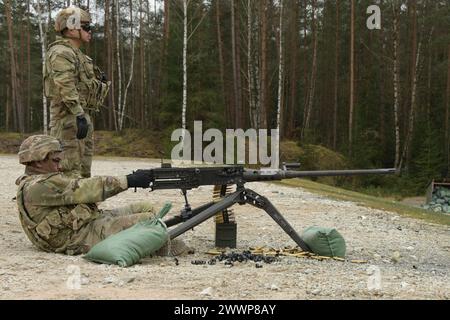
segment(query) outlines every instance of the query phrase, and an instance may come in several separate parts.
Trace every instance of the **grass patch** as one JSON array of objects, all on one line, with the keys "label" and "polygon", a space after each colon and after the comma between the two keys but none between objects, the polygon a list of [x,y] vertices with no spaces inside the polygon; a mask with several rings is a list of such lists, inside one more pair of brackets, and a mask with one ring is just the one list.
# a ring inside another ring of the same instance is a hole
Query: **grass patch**
[{"label": "grass patch", "polygon": [[[151,158],[160,159],[164,154],[162,151],[164,147],[162,142],[163,138],[160,133],[147,130],[133,130],[129,129],[119,133],[112,131],[94,131],[94,154],[97,156],[108,156],[140,158]],[[41,133],[30,133],[22,135],[18,133],[4,132],[0,132],[0,154],[17,154],[20,146],[24,139],[32,135]]]},{"label": "grass patch", "polygon": [[17,153],[22,142],[26,138],[32,134],[25,134],[23,135],[19,133],[9,132],[0,132],[0,154],[17,154]]},{"label": "grass patch", "polygon": [[432,212],[418,208],[399,203],[390,199],[376,197],[356,192],[330,186],[303,179],[292,179],[280,182],[281,184],[293,187],[300,187],[318,194],[323,195],[338,200],[352,201],[371,208],[398,213],[400,215],[422,220],[437,224],[446,225],[450,225],[450,215],[446,215]]},{"label": "grass patch", "polygon": [[94,134],[95,141],[94,145],[95,151],[94,150],[96,156],[110,156],[121,157],[144,158],[153,158],[157,159],[163,156],[162,150],[163,150],[161,134],[145,130],[134,130],[128,129],[120,133],[109,131],[96,131]]}]

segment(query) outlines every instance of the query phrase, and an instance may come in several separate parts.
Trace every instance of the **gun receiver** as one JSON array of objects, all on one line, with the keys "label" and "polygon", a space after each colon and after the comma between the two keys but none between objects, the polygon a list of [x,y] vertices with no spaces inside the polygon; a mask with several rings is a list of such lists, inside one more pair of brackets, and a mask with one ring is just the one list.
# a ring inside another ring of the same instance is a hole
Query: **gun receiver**
[{"label": "gun receiver", "polygon": [[[177,226],[169,231],[170,238],[173,239],[212,217],[236,204],[242,205],[249,204],[267,212],[294,241],[303,251],[311,251],[295,230],[267,198],[246,187],[244,183],[262,181],[277,181],[285,179],[308,177],[339,176],[348,176],[374,174],[392,174],[397,172],[395,168],[383,169],[353,170],[300,171],[288,170],[292,168],[297,168],[298,164],[290,165],[283,164],[283,169],[276,170],[268,169],[256,170],[246,169],[242,166],[232,166],[173,168],[166,164],[161,168],[143,170],[153,178],[149,187],[151,191],[163,189],[180,189],[184,195],[185,206],[179,215],[165,221],[167,227]],[[236,192],[227,195],[218,202],[207,203],[192,210],[187,197],[187,191],[206,185],[236,185]]]}]

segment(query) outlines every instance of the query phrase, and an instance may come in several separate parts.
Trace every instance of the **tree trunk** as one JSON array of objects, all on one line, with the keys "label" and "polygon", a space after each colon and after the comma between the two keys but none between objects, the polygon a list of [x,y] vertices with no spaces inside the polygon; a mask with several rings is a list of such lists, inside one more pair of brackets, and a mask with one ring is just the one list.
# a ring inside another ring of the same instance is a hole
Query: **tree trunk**
[{"label": "tree trunk", "polygon": [[27,123],[26,127],[28,132],[32,129],[33,117],[33,110],[31,104],[31,98],[32,94],[31,89],[31,36],[30,38],[31,32],[31,25],[30,18],[31,14],[30,9],[31,3],[30,5],[30,0],[27,0],[27,82],[26,80],[27,86]]},{"label": "tree trunk", "polygon": [[[148,67],[147,68],[146,101],[147,99],[148,107],[147,111],[148,113],[148,121],[151,128],[154,128],[155,120],[154,110],[155,102],[155,97],[158,97],[158,88],[160,80],[155,81],[155,86],[153,86],[152,75],[153,70],[152,67],[152,56],[151,51],[152,43],[152,39],[151,37],[145,45],[147,49],[147,53],[148,57],[146,58]],[[147,20],[149,35],[152,29],[151,26],[151,19],[150,0],[146,0],[147,8]],[[153,20],[155,33],[156,34],[157,27],[156,23],[157,19],[156,0],[154,4],[155,11]]]},{"label": "tree trunk", "polygon": [[348,147],[349,157],[353,156],[352,155],[353,143],[353,124],[354,110],[355,88],[354,89],[355,82],[355,66],[354,62],[355,58],[355,0],[351,0],[351,28],[350,51],[350,88],[349,107],[349,111],[348,134]]},{"label": "tree trunk", "polygon": [[283,107],[282,103],[283,97],[284,67],[283,46],[284,42],[283,41],[283,16],[284,6],[283,0],[280,0],[279,6],[280,4],[279,31],[279,58],[278,89],[277,113],[277,126],[279,137],[277,138],[283,137],[283,133],[284,129],[282,125],[283,119]]},{"label": "tree trunk", "polygon": [[287,121],[287,137],[292,138],[294,133],[295,127],[295,112],[297,109],[297,65],[298,59],[299,37],[299,26],[298,22],[299,16],[299,4],[298,0],[293,3],[294,9],[290,10],[291,14],[291,26],[289,30],[290,44],[290,52],[291,56],[290,60],[289,81],[290,88],[289,101],[289,113]]},{"label": "tree trunk", "polygon": [[116,19],[115,24],[116,22],[116,47],[117,63],[118,85],[118,98],[117,102],[118,112],[118,123],[115,127],[119,130],[121,130],[121,126],[120,125],[122,117],[123,117],[121,112],[122,104],[122,74],[120,46],[120,14],[119,1],[117,0],[113,0],[115,1]]},{"label": "tree trunk", "polygon": [[303,45],[304,49],[303,52],[304,56],[303,63],[303,68],[304,86],[303,84],[304,92],[304,97],[303,116],[301,129],[300,136],[302,136],[303,126],[304,120],[305,122],[305,117],[306,107],[308,103],[309,87],[309,77],[308,72],[309,68],[308,53],[308,45],[307,41],[308,29],[308,0],[302,0],[303,20]]},{"label": "tree trunk", "polygon": [[6,132],[8,132],[10,128],[9,126],[10,122],[11,105],[11,101],[10,96],[11,98],[10,89],[10,85],[6,85],[7,89],[6,90],[6,102],[5,127]]},{"label": "tree trunk", "polygon": [[11,0],[5,0],[5,5],[6,17],[8,29],[8,38],[10,57],[11,86],[12,92],[11,91],[13,113],[15,121],[15,129],[18,129],[20,133],[24,133],[24,123],[23,110],[21,100],[20,86],[19,81],[17,75],[18,71],[16,61],[14,41],[13,32],[12,9],[11,4]]},{"label": "tree trunk", "polygon": [[394,1],[392,4],[394,21],[393,19],[393,49],[394,54],[393,67],[393,80],[394,102],[393,106],[394,110],[394,119],[395,141],[395,167],[400,169],[400,136],[399,113],[399,90],[400,86],[399,75],[400,70],[399,61],[399,11],[399,9]]},{"label": "tree trunk", "polygon": [[147,124],[146,118],[147,102],[146,102],[144,89],[145,85],[145,72],[146,68],[145,61],[145,48],[143,11],[144,11],[143,4],[143,0],[139,0],[139,35],[140,39],[139,52],[140,57],[139,68],[139,73],[140,77],[139,84],[139,101],[138,105],[140,112],[140,126],[142,129],[146,127],[146,122]]},{"label": "tree trunk", "polygon": [[333,150],[337,150],[338,122],[339,88],[339,65],[340,53],[339,55],[340,47],[340,35],[339,31],[340,23],[340,1],[336,0],[336,14],[335,37],[335,63],[334,70],[335,68],[334,81],[334,85],[333,96],[334,100],[333,117]]},{"label": "tree trunk", "polygon": [[[245,114],[244,106],[242,100],[242,82],[241,77],[242,79],[241,62],[241,43],[240,20],[238,14],[235,24],[236,30],[235,32],[236,36],[235,40],[236,40],[235,46],[236,52],[236,68],[237,81],[238,115],[238,120],[237,127],[242,129],[245,125]],[[240,1],[236,1],[237,5],[239,6]],[[238,12],[240,12],[239,7],[238,8]]]},{"label": "tree trunk", "polygon": [[311,71],[311,75],[309,83],[309,88],[307,96],[307,102],[305,106],[304,113],[304,120],[301,135],[302,140],[305,138],[306,132],[309,129],[312,110],[314,104],[315,92],[316,81],[317,69],[317,49],[318,45],[317,24],[317,20],[315,16],[316,12],[316,0],[312,0],[312,26],[313,48],[313,58]]},{"label": "tree trunk", "polygon": [[447,86],[446,101],[445,122],[445,146],[446,164],[447,162],[446,171],[446,176],[448,176],[450,172],[450,141],[449,124],[450,102],[450,46],[449,44],[448,51],[448,63]]},{"label": "tree trunk", "polygon": [[241,83],[240,67],[239,32],[239,19],[236,19],[235,14],[235,0],[231,0],[231,26],[232,48],[233,77],[234,99],[234,124],[236,128],[242,128],[243,124],[242,118],[243,118],[242,106]]},{"label": "tree trunk", "polygon": [[[42,12],[40,4],[40,0],[37,1],[37,6],[36,6],[38,18],[39,29],[41,44],[41,54],[42,64],[46,63],[45,62],[45,58],[47,50],[47,43],[46,45],[47,40],[46,33],[44,32],[41,18]],[[47,102],[47,98],[45,94],[43,88],[42,94],[43,100],[43,130],[44,134],[48,134],[48,123]]]},{"label": "tree trunk", "polygon": [[182,97],[183,95],[182,105],[182,128],[186,130],[186,122],[187,102],[187,56],[188,34],[188,29],[187,31],[188,25],[187,21],[188,9],[188,0],[183,0],[183,90]]},{"label": "tree trunk", "polygon": [[219,60],[220,80],[222,100],[224,104],[224,113],[225,125],[227,126],[231,124],[230,113],[230,109],[226,93],[225,86],[224,58],[223,55],[223,45],[222,38],[221,23],[220,0],[216,0],[215,6],[216,8],[216,17],[217,39],[218,46]]},{"label": "tree trunk", "polygon": [[110,0],[105,0],[105,36],[107,59],[107,72],[108,78],[111,82],[110,91],[108,95],[108,126],[109,130],[113,130],[115,121],[114,116],[115,107],[114,104],[114,78],[113,69],[114,65],[113,60],[112,44],[111,11],[111,5]]},{"label": "tree trunk", "polygon": [[169,39],[170,29],[170,0],[164,0],[164,27],[163,29],[165,48],[167,48]]},{"label": "tree trunk", "polygon": [[411,146],[414,133],[414,127],[416,110],[417,88],[418,76],[422,41],[420,39],[417,44],[417,4],[416,0],[412,0],[412,18],[413,22],[412,39],[411,71],[411,92],[408,128],[404,144],[404,146],[400,162],[400,169],[404,164],[407,170],[409,169],[411,150]]},{"label": "tree trunk", "polygon": [[[18,72],[18,85],[20,89],[22,96],[20,97],[22,101],[22,114],[18,116],[23,118],[23,128],[24,132],[26,131],[27,115],[28,111],[24,102],[27,94],[25,80],[25,72]],[[26,51],[25,46],[25,41],[26,33],[30,33],[25,31],[25,27],[24,23],[20,23],[19,31],[20,33],[20,45],[18,55],[18,67],[22,68],[23,70],[27,70],[25,64],[25,55]],[[22,16],[18,19],[22,20]]]},{"label": "tree trunk", "polygon": [[[162,90],[166,87],[164,86],[167,82],[167,76],[166,67],[168,51],[168,47],[170,35],[170,0],[164,0],[164,15],[163,34],[163,38],[161,42],[160,57],[158,69],[158,75],[157,80],[155,84],[155,98],[157,102],[155,108],[157,110],[153,110],[153,114],[157,115],[155,120],[157,128],[159,125],[159,109],[161,105],[161,101],[163,96]],[[156,10],[155,8],[155,14]],[[156,14],[155,15],[156,20]]]},{"label": "tree trunk", "polygon": [[123,129],[124,119],[125,115],[125,111],[127,104],[127,96],[129,88],[133,79],[134,71],[134,60],[135,54],[134,35],[133,14],[133,4],[132,0],[129,0],[130,13],[131,33],[131,40],[130,38],[131,44],[131,56],[130,73],[127,85],[126,86],[124,93],[124,97],[122,105],[120,114],[121,116],[120,118],[119,129],[121,132]]},{"label": "tree trunk", "polygon": [[249,116],[250,124],[252,128],[258,128],[259,122],[259,113],[257,103],[257,99],[258,92],[255,91],[255,67],[254,62],[253,43],[254,39],[253,30],[253,15],[252,0],[247,0],[247,72],[249,111]]},{"label": "tree trunk", "polygon": [[267,31],[268,27],[267,22],[267,0],[259,0],[259,9],[261,25],[260,34],[261,51],[260,74],[260,123],[259,127],[263,129],[268,128],[267,115],[267,104],[268,90],[267,86],[268,70],[267,43]]}]

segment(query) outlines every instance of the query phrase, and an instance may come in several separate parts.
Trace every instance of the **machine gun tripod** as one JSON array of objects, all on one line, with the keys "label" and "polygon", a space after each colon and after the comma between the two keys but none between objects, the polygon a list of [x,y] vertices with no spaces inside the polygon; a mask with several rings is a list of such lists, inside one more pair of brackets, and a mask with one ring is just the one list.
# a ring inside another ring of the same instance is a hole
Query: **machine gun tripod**
[{"label": "machine gun tripod", "polygon": [[182,224],[170,230],[169,235],[171,239],[175,238],[205,221],[214,216],[219,212],[227,209],[236,204],[244,205],[245,204],[249,204],[265,211],[292,239],[303,251],[311,251],[307,244],[302,239],[285,218],[281,214],[273,204],[265,197],[250,189],[246,188],[242,184],[237,186],[236,192],[228,195],[219,202],[211,202],[195,209],[191,211],[190,215],[186,216],[186,214],[184,219],[180,216],[170,219],[165,222],[168,228],[185,220]]}]

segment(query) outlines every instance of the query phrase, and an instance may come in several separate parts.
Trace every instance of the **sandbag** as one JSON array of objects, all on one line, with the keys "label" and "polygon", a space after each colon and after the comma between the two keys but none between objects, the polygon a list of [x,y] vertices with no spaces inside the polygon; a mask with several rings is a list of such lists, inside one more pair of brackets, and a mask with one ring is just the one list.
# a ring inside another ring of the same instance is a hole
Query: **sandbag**
[{"label": "sandbag", "polygon": [[153,253],[162,247],[168,241],[169,237],[167,227],[161,219],[169,212],[172,206],[170,203],[167,203],[155,218],[139,222],[133,226],[116,234],[112,235],[95,245],[91,249],[83,258],[93,262],[108,264],[116,264],[122,267],[128,267],[137,263],[143,258]]},{"label": "sandbag", "polygon": [[332,228],[326,228],[314,226],[308,228],[304,230],[302,234],[302,238],[307,245],[309,246],[313,253],[322,256],[334,257],[338,257],[345,258],[346,248],[345,240],[342,236],[336,229]]}]

